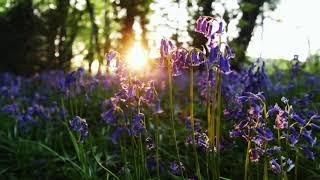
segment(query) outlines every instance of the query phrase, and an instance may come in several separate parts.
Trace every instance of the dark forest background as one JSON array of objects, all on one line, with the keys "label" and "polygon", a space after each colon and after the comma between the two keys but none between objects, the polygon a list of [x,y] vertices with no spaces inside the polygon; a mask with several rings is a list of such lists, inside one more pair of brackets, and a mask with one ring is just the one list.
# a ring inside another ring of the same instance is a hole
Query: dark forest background
[{"label": "dark forest background", "polygon": [[[0,50],[1,54],[0,71],[11,72],[19,74],[31,74],[42,71],[57,69],[70,70],[71,59],[78,53],[83,52],[74,52],[74,46],[76,42],[83,42],[87,51],[84,58],[91,64],[95,58],[103,62],[104,54],[111,48],[116,49],[121,52],[132,45],[134,36],[133,25],[135,18],[138,16],[142,30],[141,38],[144,48],[148,49],[149,47],[147,26],[150,20],[149,17],[153,13],[150,6],[155,0],[0,0]],[[255,26],[259,25],[257,19],[264,19],[263,12],[266,11],[274,10],[279,0],[239,0],[240,9],[224,12],[224,18],[227,23],[232,19],[237,17],[240,12],[241,17],[238,23],[239,36],[230,42],[233,49],[235,51],[237,60],[235,66],[241,62],[246,61],[245,53],[251,38]],[[188,31],[192,40],[189,44],[198,48],[205,43],[206,39],[193,31],[194,27],[194,19],[201,15],[212,15],[214,10],[212,7],[213,0],[198,0],[194,11],[189,10],[190,24]],[[178,33],[170,37],[177,42],[179,34]],[[180,0],[169,0],[170,3],[180,3]],[[111,36],[113,32],[118,32],[119,36],[115,37]],[[192,2],[188,0],[188,7],[195,6]],[[97,23],[96,18],[99,17],[102,22]],[[216,1],[224,5],[224,1]]]}]

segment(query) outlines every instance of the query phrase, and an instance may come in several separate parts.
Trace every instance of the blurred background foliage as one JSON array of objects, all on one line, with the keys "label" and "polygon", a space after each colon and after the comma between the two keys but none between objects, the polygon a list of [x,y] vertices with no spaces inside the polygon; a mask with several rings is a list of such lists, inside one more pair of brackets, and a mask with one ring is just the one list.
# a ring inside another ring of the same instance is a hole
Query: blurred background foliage
[{"label": "blurred background foliage", "polygon": [[[88,62],[88,68],[96,60],[100,61],[100,66],[106,52],[111,48],[116,49],[122,53],[132,46],[135,39],[135,33],[133,29],[134,22],[137,20],[141,28],[140,38],[141,44],[146,50],[155,48],[148,36],[150,19],[153,11],[150,7],[157,0],[0,0],[0,51],[2,55],[0,63],[0,71],[8,71],[20,74],[31,74],[42,71],[56,69],[62,69],[69,70],[72,66],[72,60],[78,55],[82,55],[82,58]],[[234,67],[237,67],[239,63],[246,61],[245,53],[251,38],[255,26],[259,25],[257,18],[263,18],[263,12],[266,11],[274,10],[279,0],[239,0],[239,9],[225,10],[224,17],[227,23],[234,19],[238,18],[237,30],[238,32],[238,37],[232,40],[231,45],[237,56]],[[202,44],[205,44],[206,39],[193,31],[196,18],[200,15],[213,15],[213,3],[219,3],[225,7],[224,1],[201,0],[197,1],[191,0],[186,0],[189,15],[187,31],[191,38],[190,45],[200,48]],[[179,45],[179,29],[170,37]],[[183,0],[169,0],[168,5],[180,4]]]}]

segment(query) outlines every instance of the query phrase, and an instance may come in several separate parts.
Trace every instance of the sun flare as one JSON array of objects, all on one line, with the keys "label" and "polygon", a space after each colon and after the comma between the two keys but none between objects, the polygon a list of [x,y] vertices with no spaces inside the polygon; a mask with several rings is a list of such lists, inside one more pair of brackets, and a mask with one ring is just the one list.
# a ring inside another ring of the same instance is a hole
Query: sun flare
[{"label": "sun flare", "polygon": [[147,65],[148,59],[146,50],[144,49],[143,48],[139,42],[135,42],[131,50],[129,50],[129,52],[126,58],[126,60],[130,69],[135,70],[141,70]]}]

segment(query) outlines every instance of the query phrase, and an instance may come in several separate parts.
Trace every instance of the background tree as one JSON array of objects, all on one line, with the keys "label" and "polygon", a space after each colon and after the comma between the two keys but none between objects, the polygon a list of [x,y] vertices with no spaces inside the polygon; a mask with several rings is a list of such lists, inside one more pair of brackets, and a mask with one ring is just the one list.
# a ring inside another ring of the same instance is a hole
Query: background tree
[{"label": "background tree", "polygon": [[143,46],[148,47],[147,44],[147,33],[146,26],[148,22],[147,16],[150,12],[150,4],[154,1],[152,0],[120,0],[120,4],[116,4],[118,8],[119,9],[123,10],[126,12],[124,16],[120,17],[119,21],[121,25],[121,31],[120,29],[121,37],[119,44],[119,51],[125,54],[128,47],[132,47],[135,35],[133,29],[133,25],[136,17],[140,20],[139,24],[141,25],[142,33],[142,38],[141,36]]},{"label": "background tree", "polygon": [[[258,0],[260,1],[252,0],[241,0],[240,4],[240,10],[242,13],[241,19],[239,20],[238,27],[240,29],[238,37],[234,39],[231,43],[231,45],[233,48],[235,52],[237,61],[242,62],[246,61],[247,60],[246,55],[246,51],[248,47],[250,41],[253,34],[254,29],[257,24],[256,24],[258,16],[261,15],[265,11],[270,10],[274,10],[278,1],[279,0]],[[264,4],[266,4],[267,8],[264,8]],[[240,64],[238,63],[237,64],[233,64],[237,66]]]}]

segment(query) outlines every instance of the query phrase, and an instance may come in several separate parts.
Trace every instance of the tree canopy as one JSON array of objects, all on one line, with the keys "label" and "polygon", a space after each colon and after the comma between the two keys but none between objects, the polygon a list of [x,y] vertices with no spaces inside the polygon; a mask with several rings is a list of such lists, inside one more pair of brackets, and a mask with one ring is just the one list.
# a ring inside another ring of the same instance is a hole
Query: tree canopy
[{"label": "tree canopy", "polygon": [[[150,44],[148,40],[148,33],[149,15],[153,13],[150,6],[156,0],[99,0],[97,1],[89,0],[0,0],[0,37],[2,41],[0,44],[0,49],[2,53],[2,59],[0,69],[2,71],[9,71],[17,73],[28,74],[45,70],[56,69],[70,69],[71,61],[77,54],[82,54],[84,58],[89,62],[89,67],[94,60],[102,61],[105,53],[111,48],[116,49],[123,53],[133,44],[134,36],[133,24],[138,19],[140,25],[142,30],[141,37],[142,46],[146,49],[150,48]],[[259,1],[251,0],[242,0],[238,2],[240,9],[226,10],[224,14],[224,18],[227,22],[240,16],[238,24],[239,36],[232,40],[231,44],[235,51],[239,63],[246,59],[245,53],[251,38],[258,17],[263,15],[264,11],[274,9],[278,0],[263,0]],[[219,3],[224,4],[223,1],[219,1],[199,0],[195,5],[193,1],[187,0],[188,10],[191,19],[200,15],[210,15],[214,14],[213,3]],[[193,31],[195,22],[189,21],[190,25],[188,31],[193,40],[189,44],[198,47],[206,41],[203,37]],[[172,38],[179,44],[177,34],[173,34]],[[180,0],[172,0],[167,3],[180,3]]]}]

